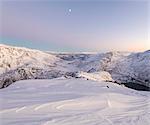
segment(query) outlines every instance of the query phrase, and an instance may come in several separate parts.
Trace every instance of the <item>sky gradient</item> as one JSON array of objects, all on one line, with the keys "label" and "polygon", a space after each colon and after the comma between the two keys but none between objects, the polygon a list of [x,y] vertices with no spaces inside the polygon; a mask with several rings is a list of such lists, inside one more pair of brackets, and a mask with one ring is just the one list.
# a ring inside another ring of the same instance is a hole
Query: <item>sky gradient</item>
[{"label": "sky gradient", "polygon": [[149,5],[148,1],[120,1],[116,1],[110,0],[105,2],[100,0],[95,1],[85,0],[76,1],[66,0],[46,0],[42,1],[38,0],[27,0],[29,1],[21,0],[20,2],[17,0],[10,1],[8,0],[4,0],[0,2],[0,8],[1,13],[0,26],[1,31],[0,34],[0,43],[18,46],[23,46],[42,50],[57,51],[109,51],[113,50],[126,51],[141,51],[145,50],[150,49],[150,43],[148,38],[149,34]]}]

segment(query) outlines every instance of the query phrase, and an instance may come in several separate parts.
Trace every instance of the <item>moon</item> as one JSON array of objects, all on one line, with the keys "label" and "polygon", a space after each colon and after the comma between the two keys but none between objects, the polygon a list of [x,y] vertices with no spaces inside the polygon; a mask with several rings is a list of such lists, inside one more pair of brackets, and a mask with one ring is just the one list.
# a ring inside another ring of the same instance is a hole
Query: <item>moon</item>
[{"label": "moon", "polygon": [[72,12],[72,9],[67,10],[70,12]]}]

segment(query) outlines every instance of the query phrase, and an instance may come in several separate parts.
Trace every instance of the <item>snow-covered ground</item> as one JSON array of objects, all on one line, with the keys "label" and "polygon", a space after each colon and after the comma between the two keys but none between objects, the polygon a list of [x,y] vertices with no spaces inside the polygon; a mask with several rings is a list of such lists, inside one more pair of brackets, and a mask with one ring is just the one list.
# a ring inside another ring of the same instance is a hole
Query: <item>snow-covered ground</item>
[{"label": "snow-covered ground", "polygon": [[130,89],[121,85],[115,83],[124,83],[124,85],[133,86],[139,89],[149,90],[150,82],[150,51],[138,53],[111,52],[105,53],[65,53],[45,52],[25,48],[15,47],[0,44],[0,88],[5,88],[0,90],[0,125],[150,125],[150,92],[138,91]]},{"label": "snow-covered ground", "polygon": [[29,80],[19,81],[15,83],[4,89],[0,89],[0,119],[1,125],[150,125],[150,92],[138,91],[134,90],[118,85],[114,83],[87,80],[82,78],[75,78],[67,79],[62,77],[57,79],[45,80]]}]

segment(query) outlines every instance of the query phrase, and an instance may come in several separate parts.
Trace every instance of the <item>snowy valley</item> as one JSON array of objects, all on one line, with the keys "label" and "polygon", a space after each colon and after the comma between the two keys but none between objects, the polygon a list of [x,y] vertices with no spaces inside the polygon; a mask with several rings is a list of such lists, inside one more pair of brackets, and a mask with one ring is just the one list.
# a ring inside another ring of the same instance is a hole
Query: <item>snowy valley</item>
[{"label": "snowy valley", "polygon": [[0,45],[0,88],[6,87],[16,81],[28,79],[49,79],[56,78],[64,76],[69,77],[83,77],[94,80],[103,81],[108,81],[126,85],[131,84],[133,87],[137,85],[149,91],[150,75],[150,51],[147,51],[140,53],[114,52],[100,53],[56,53],[44,52],[25,48],[13,47],[4,45]]},{"label": "snowy valley", "polygon": [[[150,51],[147,51],[139,53],[115,52],[101,53],[66,53],[44,52],[36,50],[18,47],[14,47],[5,45],[0,45],[0,89],[0,113],[0,124],[3,125],[150,125],[150,95],[149,91],[150,75]],[[133,89],[143,90],[147,91],[138,91]]]}]

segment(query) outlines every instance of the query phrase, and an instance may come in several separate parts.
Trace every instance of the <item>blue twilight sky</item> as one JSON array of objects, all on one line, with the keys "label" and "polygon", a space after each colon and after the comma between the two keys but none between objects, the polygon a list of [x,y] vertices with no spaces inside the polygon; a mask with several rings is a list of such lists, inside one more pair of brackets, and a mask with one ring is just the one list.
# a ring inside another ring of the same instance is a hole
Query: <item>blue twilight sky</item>
[{"label": "blue twilight sky", "polygon": [[42,50],[59,51],[108,51],[112,50],[133,51],[142,51],[150,48],[150,42],[148,41],[149,27],[149,2],[145,0],[125,0],[62,0],[0,0],[0,25],[0,43],[18,46],[23,46]]}]

